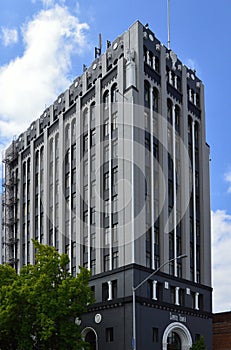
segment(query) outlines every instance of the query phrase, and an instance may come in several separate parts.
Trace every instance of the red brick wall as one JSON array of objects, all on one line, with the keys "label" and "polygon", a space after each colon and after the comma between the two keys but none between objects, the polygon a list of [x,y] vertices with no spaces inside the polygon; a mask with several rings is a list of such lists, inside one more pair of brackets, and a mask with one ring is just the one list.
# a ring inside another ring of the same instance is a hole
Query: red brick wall
[{"label": "red brick wall", "polygon": [[225,313],[214,314],[213,317],[213,350],[231,350],[231,312],[223,312]]}]

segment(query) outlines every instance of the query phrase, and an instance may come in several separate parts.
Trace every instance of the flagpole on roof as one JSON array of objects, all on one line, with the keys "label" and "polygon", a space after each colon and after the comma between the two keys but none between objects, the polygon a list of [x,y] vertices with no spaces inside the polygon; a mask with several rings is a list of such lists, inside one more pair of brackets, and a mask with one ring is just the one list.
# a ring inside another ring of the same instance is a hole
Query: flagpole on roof
[{"label": "flagpole on roof", "polygon": [[170,0],[167,0],[167,5],[168,19],[168,49],[170,49]]}]

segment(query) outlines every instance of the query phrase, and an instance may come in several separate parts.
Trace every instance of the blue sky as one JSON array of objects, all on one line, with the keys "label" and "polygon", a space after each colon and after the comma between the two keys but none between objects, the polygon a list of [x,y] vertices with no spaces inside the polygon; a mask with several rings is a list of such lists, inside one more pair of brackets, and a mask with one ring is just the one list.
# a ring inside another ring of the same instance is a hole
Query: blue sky
[{"label": "blue sky", "polygon": [[[10,0],[1,2],[0,21],[0,151],[4,149],[14,135],[18,135],[54,101],[58,94],[66,89],[74,78],[82,73],[83,63],[89,65],[94,57],[94,47],[98,42],[98,33],[102,33],[104,48],[107,40],[112,40],[125,31],[138,18],[144,25],[148,22],[150,27],[162,43],[167,44],[167,0],[126,1],[76,0]],[[229,110],[231,73],[230,67],[231,57],[230,32],[231,4],[230,0],[210,1],[199,1],[171,0],[171,47],[185,64],[195,69],[205,86],[207,141],[211,147],[211,193],[214,291],[214,311],[231,311],[231,281],[227,281],[231,268],[231,204],[231,136],[231,114]]]}]

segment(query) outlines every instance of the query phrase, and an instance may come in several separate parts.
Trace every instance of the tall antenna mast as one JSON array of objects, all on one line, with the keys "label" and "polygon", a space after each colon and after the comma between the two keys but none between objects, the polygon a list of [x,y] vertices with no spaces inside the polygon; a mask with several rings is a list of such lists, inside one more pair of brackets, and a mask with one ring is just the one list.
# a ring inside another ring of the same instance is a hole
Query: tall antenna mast
[{"label": "tall antenna mast", "polygon": [[99,43],[98,47],[95,47],[95,59],[101,55],[102,47],[102,36],[100,32],[99,37]]},{"label": "tall antenna mast", "polygon": [[168,49],[170,49],[170,0],[166,0],[168,1],[167,5],[168,19]]}]

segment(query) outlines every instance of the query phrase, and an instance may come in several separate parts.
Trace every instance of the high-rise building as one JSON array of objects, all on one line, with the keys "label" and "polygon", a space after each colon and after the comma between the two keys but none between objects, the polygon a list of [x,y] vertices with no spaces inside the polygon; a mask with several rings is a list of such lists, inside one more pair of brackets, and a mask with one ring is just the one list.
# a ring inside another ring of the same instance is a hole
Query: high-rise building
[{"label": "high-rise building", "polygon": [[[37,120],[33,121],[28,129],[12,142],[5,154],[5,189],[3,195],[3,262],[8,262],[19,271],[24,264],[33,263],[35,253],[31,239],[54,246],[70,258],[69,269],[75,275],[80,265],[92,270],[91,286],[95,293],[96,302],[80,320],[84,338],[91,343],[91,349],[137,349],[141,350],[168,349],[189,349],[198,337],[203,334],[208,350],[212,350],[211,279],[210,206],[209,167],[209,149],[205,137],[204,87],[194,71],[184,65],[173,51],[165,47],[148,27],[136,22],[123,34],[107,45],[106,53],[102,54],[100,49],[96,49],[96,59],[73,83]],[[132,298],[135,293],[135,305]]]}]

